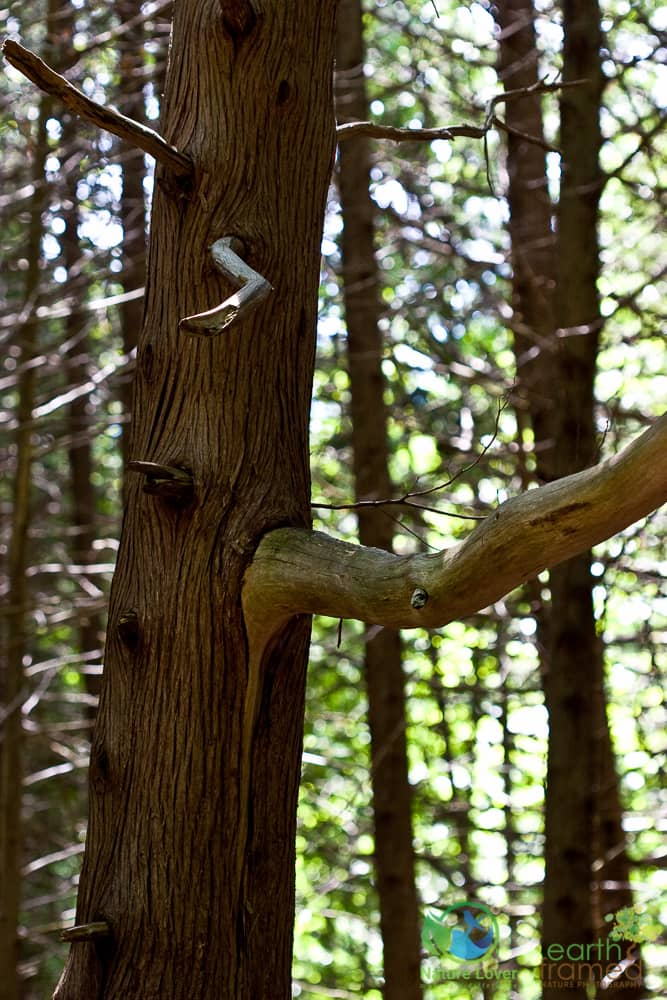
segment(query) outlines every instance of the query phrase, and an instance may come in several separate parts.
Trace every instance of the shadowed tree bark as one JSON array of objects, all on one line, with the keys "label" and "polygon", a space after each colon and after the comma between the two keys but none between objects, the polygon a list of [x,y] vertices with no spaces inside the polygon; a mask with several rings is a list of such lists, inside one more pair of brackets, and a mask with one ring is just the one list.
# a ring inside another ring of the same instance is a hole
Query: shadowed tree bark
[{"label": "shadowed tree bark", "polygon": [[[518,415],[520,423],[526,414],[533,429],[538,477],[544,481],[553,480],[554,386],[553,362],[556,349],[554,301],[555,283],[555,235],[552,227],[553,207],[548,190],[545,149],[521,137],[517,131],[543,141],[542,95],[532,93],[506,102],[505,119],[515,132],[507,134],[508,199],[510,210],[509,228],[513,272],[512,279],[513,330],[518,382]],[[496,5],[496,20],[501,30],[498,73],[506,91],[529,88],[539,83],[538,51],[534,23],[535,13],[532,0],[501,0]]]},{"label": "shadowed tree bark", "polygon": [[[548,645],[544,674],[545,700],[550,719],[545,824],[545,880],[543,922],[543,945],[593,941],[594,934],[591,896],[596,770],[599,743],[595,736],[600,720],[595,706],[602,693],[602,651],[593,613],[591,559],[587,551],[550,572],[551,603]],[[601,177],[599,164],[602,79],[600,64],[600,11],[596,0],[564,0],[563,5],[563,81],[586,79],[586,85],[563,91],[560,102],[561,185],[557,219],[558,232],[555,303],[558,345],[556,360],[558,381],[554,427],[553,467],[555,476],[567,475],[596,461],[598,446],[594,417],[594,384],[600,325],[597,283],[599,264],[597,230]],[[562,995],[557,983],[544,989],[545,1000]],[[577,985],[571,992],[582,1000],[587,996],[586,985]],[[585,974],[573,976],[584,981]]]},{"label": "shadowed tree bark", "polygon": [[[77,940],[56,993],[58,998],[287,998],[290,992],[295,816],[300,763],[308,620],[298,617],[282,632],[260,662],[249,665],[239,596],[242,574],[262,534],[277,524],[309,525],[308,415],[312,380],[321,229],[334,142],[332,99],[333,3],[264,3],[258,16],[253,2],[191,0],[176,7],[162,127],[168,141],[191,158],[195,170],[189,183],[180,184],[159,165],[152,215],[146,312],[139,348],[130,451],[133,459],[181,467],[191,475],[193,492],[176,498],[161,476],[132,475],[111,604],[102,696],[92,752],[90,821],[76,923],[108,926],[108,935]],[[209,246],[226,235],[241,241],[244,257],[272,282],[271,300],[217,338],[191,337],[179,329],[179,319],[218,304],[231,289],[212,267]]]},{"label": "shadowed tree bark", "polygon": [[[405,686],[399,630],[384,628],[365,641],[365,665],[371,745],[376,877],[383,944],[384,980],[383,996],[388,1000],[417,1000],[421,997],[419,912],[416,892],[406,738]],[[342,142],[339,153],[339,187],[344,227],[342,237],[343,282],[351,404],[353,463],[357,499],[380,499],[392,495],[389,466],[382,335],[378,325],[380,313],[377,268],[374,249],[374,205],[369,193],[370,175],[369,140],[362,136]],[[342,0],[338,9],[336,60],[336,103],[338,122],[365,121],[368,113],[364,71],[364,48],[360,0]],[[360,543],[389,551],[393,548],[393,521],[382,510],[371,507],[357,511]]]}]

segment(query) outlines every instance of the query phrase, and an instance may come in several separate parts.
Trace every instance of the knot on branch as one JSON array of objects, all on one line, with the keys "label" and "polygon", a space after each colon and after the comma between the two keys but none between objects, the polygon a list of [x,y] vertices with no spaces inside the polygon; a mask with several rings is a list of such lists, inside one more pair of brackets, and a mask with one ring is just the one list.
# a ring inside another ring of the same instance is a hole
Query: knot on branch
[{"label": "knot on branch", "polygon": [[424,608],[428,600],[428,592],[422,588],[416,588],[412,593],[410,602],[413,609],[418,610]]}]

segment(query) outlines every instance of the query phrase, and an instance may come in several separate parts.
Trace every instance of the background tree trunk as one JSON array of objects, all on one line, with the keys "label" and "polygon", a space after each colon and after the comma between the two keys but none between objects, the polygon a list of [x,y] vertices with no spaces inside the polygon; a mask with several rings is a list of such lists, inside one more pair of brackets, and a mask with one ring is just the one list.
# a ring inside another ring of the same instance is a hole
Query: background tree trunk
[{"label": "background tree trunk", "polygon": [[[134,997],[282,1000],[290,996],[295,815],[300,763],[309,619],[296,619],[284,629],[260,664],[249,664],[239,597],[243,573],[263,532],[282,524],[309,525],[308,419],[313,368],[321,231],[334,142],[331,86],[334,36],[334,3],[265,3],[258,17],[251,2],[191,0],[176,6],[162,126],[164,137],[194,160],[194,188],[184,191],[159,167],[152,215],[145,319],[139,346],[131,444],[132,458],[187,468],[193,474],[194,498],[184,505],[144,492],[138,474],[131,481],[111,605],[103,687],[91,758],[91,812],[76,923],[107,920],[112,934],[100,943],[76,942],[56,993],[59,1000]],[[190,339],[178,330],[179,318],[218,304],[230,289],[213,271],[208,248],[218,238],[233,235],[243,240],[246,260],[269,279],[275,291],[267,303],[216,339]]]},{"label": "background tree trunk", "polygon": [[[146,222],[144,183],[146,175],[145,156],[143,152],[124,146],[122,164],[123,185],[120,214],[123,231],[123,267],[121,278],[124,293],[128,296],[140,289],[145,282],[146,256],[145,250]],[[136,0],[122,0],[116,6],[121,22],[133,26],[118,39],[122,106],[123,113],[135,120],[143,123],[145,119],[144,88],[147,82],[143,48],[144,36],[144,25],[141,19],[141,4]],[[120,306],[120,320],[124,354],[128,357],[136,347],[144,310],[144,298],[129,298]],[[120,395],[124,418],[122,442],[124,465],[129,461],[130,422],[132,401],[132,365],[123,373],[120,382]]]},{"label": "background tree trunk", "polygon": [[[574,122],[567,92],[563,106],[563,178],[558,247],[559,280],[557,293],[562,323],[571,329],[556,331],[554,308],[556,265],[544,150],[514,134],[508,135],[510,234],[512,243],[515,346],[518,374],[533,431],[537,476],[543,481],[578,470],[594,460],[596,446],[593,413],[593,387],[600,322],[596,285],[598,265],[597,204],[601,188],[599,173],[599,34],[575,22],[571,10],[566,25],[570,40],[567,63],[570,79],[585,78],[592,82],[584,99],[585,121]],[[551,859],[548,900],[564,907],[561,917],[545,913],[545,929],[555,923],[552,940],[561,942],[566,923],[575,942],[606,935],[600,917],[630,904],[629,869],[604,693],[602,647],[596,636],[588,555],[552,570],[552,603],[543,609],[538,582],[528,586],[540,624],[540,644],[547,653],[544,670],[551,724],[547,835]],[[540,82],[532,0],[506,0],[497,7],[501,30],[500,71],[506,90],[535,87]],[[507,122],[518,132],[543,139],[541,95],[533,93],[507,103]],[[574,785],[585,804],[577,829],[569,829],[569,794]],[[577,925],[572,923],[571,893],[579,899]],[[582,863],[575,874],[570,867],[571,853],[575,848]],[[582,53],[578,37],[582,32],[589,40]],[[587,17],[588,27],[595,23],[595,9]],[[577,338],[577,322],[588,332]],[[554,403],[556,384],[563,396]],[[579,452],[585,439],[588,456]]]},{"label": "background tree trunk", "polygon": [[[594,709],[602,686],[602,651],[595,627],[589,552],[550,571],[551,607],[549,643],[544,674],[545,696],[549,717],[549,741],[545,829],[545,878],[543,924],[544,949],[553,944],[587,943],[593,939],[591,895],[596,768],[599,745],[595,731],[600,718]],[[562,161],[558,221],[556,308],[558,393],[554,425],[554,475],[563,476],[595,463],[598,449],[594,419],[594,383],[600,324],[597,284],[599,265],[597,230],[601,178],[599,156],[601,140],[599,119],[602,82],[600,63],[600,15],[597,0],[563,0],[563,81],[585,79],[588,84],[563,91],[560,99]],[[588,990],[581,984],[570,992],[584,1000]],[[544,999],[560,996],[560,989],[545,987]]]},{"label": "background tree trunk", "polygon": [[[375,866],[383,943],[384,983],[383,996],[388,1000],[417,1000],[421,997],[419,912],[415,883],[411,814],[411,793],[408,777],[405,690],[400,631],[382,628],[365,641],[365,665],[371,745],[375,854]],[[357,499],[377,499],[392,496],[388,451],[382,333],[379,327],[380,309],[377,270],[374,248],[374,204],[369,194],[370,156],[368,140],[358,136],[340,145],[339,156],[339,186],[344,227],[342,235],[343,282],[351,399],[353,463]],[[339,123],[368,119],[368,109],[364,73],[364,48],[360,0],[342,0],[338,11],[336,61],[336,104]],[[383,510],[370,508],[357,511],[360,544],[392,551],[394,523]]]},{"label": "background tree trunk", "polygon": [[[2,616],[0,696],[0,1000],[19,1000],[21,989],[18,967],[19,951],[18,927],[21,898],[23,742],[24,658],[29,640],[29,590],[26,576],[32,493],[32,472],[34,456],[32,417],[36,388],[35,358],[38,352],[37,306],[40,287],[40,260],[42,233],[42,213],[46,199],[45,164],[48,151],[46,124],[51,112],[51,98],[42,94],[39,100],[39,113],[35,123],[31,173],[33,192],[30,200],[25,279],[20,336],[20,361],[22,370],[18,380],[12,502],[12,526],[7,555],[7,596]],[[59,0],[49,0],[47,15],[47,50],[53,38],[53,18]]]},{"label": "background tree trunk", "polygon": [[[70,490],[70,511],[72,535],[71,556],[74,565],[94,567],[97,558],[92,544],[97,537],[96,492],[93,483],[94,467],[92,441],[95,431],[90,394],[85,393],[72,400],[67,409],[67,429]],[[80,216],[77,190],[79,181],[79,171],[70,167],[63,172],[64,202],[62,215],[65,226],[60,242],[67,275],[68,292],[73,303],[86,302],[88,280],[83,264],[78,232]],[[79,649],[87,692],[91,697],[86,709],[91,723],[95,716],[100,687],[100,675],[96,670],[100,664],[104,632],[103,616],[99,608],[91,608],[90,612],[83,612],[78,625]],[[68,386],[85,385],[92,373],[94,363],[87,332],[90,319],[84,310],[72,307],[63,323],[63,340],[66,346],[65,371]],[[75,12],[70,2],[60,3],[57,22],[58,39],[53,67],[64,73],[71,55]],[[63,157],[69,164],[78,163],[83,157],[83,142],[80,135],[81,125],[74,115],[66,112],[62,117],[62,142]]]}]

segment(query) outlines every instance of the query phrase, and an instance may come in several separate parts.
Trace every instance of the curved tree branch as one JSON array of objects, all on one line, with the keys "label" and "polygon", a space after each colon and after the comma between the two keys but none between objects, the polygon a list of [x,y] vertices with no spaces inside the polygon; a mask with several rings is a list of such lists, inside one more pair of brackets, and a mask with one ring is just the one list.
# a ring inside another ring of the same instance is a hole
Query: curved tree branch
[{"label": "curved tree branch", "polygon": [[87,121],[113,134],[154,157],[177,177],[186,179],[191,177],[194,168],[190,158],[166,142],[158,133],[146,126],[129,118],[113,108],[91,100],[50,67],[33,52],[11,39],[6,39],[2,46],[2,53],[9,63],[44,92],[58,98],[67,108]]},{"label": "curved tree branch", "polygon": [[279,528],[264,536],[245,575],[243,594],[244,611],[252,652],[257,655],[292,615],[313,613],[360,620],[389,627],[440,627],[484,608],[536,574],[593,546],[648,514],[667,499],[667,413],[618,454],[593,467],[512,498],[498,507],[463,542],[440,553],[400,556],[334,539],[322,533],[293,528]]}]

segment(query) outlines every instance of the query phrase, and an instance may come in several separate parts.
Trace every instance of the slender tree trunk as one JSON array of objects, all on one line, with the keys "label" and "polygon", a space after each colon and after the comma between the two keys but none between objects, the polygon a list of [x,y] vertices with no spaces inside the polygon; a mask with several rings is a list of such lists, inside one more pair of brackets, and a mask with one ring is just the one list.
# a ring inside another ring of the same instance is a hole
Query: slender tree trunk
[{"label": "slender tree trunk", "polygon": [[[510,235],[513,272],[512,283],[513,327],[518,383],[518,408],[527,412],[532,426],[538,476],[542,479],[552,480],[554,419],[555,413],[553,364],[555,352],[554,333],[555,239],[552,228],[553,208],[548,190],[545,152],[538,144],[528,142],[515,132],[507,136],[507,167],[509,178]],[[501,29],[499,55],[499,74],[506,90],[530,88],[539,82],[538,51],[535,32],[533,0],[500,0],[496,6],[496,19]],[[543,139],[541,97],[533,93],[506,103],[507,122],[519,132]]]},{"label": "slender tree trunk", "polygon": [[[415,882],[411,813],[411,795],[407,766],[405,689],[400,632],[383,628],[365,642],[365,665],[370,723],[375,844],[375,863],[384,953],[384,997],[388,1000],[417,1000],[421,997],[419,913]],[[379,292],[374,246],[374,206],[369,193],[370,157],[368,140],[358,137],[341,145],[339,185],[344,226],[342,241],[345,310],[350,381],[354,475],[358,500],[391,496],[387,438],[387,419],[382,368],[383,342],[379,324]],[[336,59],[336,104],[340,122],[366,119],[368,110],[363,68],[364,52],[361,0],[342,0],[339,8]],[[391,551],[393,544],[393,522],[380,510],[367,509],[358,511],[359,539],[362,544]]]},{"label": "slender tree trunk", "polygon": [[[595,629],[589,552],[550,571],[551,605],[549,646],[544,679],[550,730],[545,827],[546,861],[543,924],[544,951],[552,944],[588,943],[594,939],[591,897],[597,744],[595,732],[598,719],[595,709],[602,682],[602,648]],[[600,60],[600,15],[597,0],[566,0],[562,3],[564,36],[563,82],[586,78],[587,85],[562,91],[560,145],[563,153],[558,219],[556,307],[558,350],[557,362],[558,392],[555,420],[554,475],[564,476],[594,463],[597,453],[593,392],[600,322],[597,282],[599,270],[597,230],[601,178],[599,165],[601,77]],[[543,989],[545,1000],[562,995],[557,985]],[[583,1000],[587,994],[585,984],[569,991]],[[587,975],[575,973],[574,979],[585,980]]]},{"label": "slender tree trunk", "polygon": [[[142,151],[123,146],[122,163],[123,189],[121,203],[121,221],[123,229],[123,267],[120,277],[125,294],[136,292],[145,282],[146,257],[145,248],[146,218],[144,184],[146,174],[145,157]],[[137,121],[144,122],[145,116],[144,95],[145,75],[143,22],[137,19],[141,12],[140,0],[121,0],[115,5],[118,16],[122,24],[134,23],[119,39],[119,64],[123,113]],[[143,316],[144,298],[130,298],[120,305],[120,315],[124,354],[128,356],[136,347]],[[129,371],[122,374],[120,385],[124,419],[122,441],[124,467],[129,460],[129,424],[132,400],[132,381]]]},{"label": "slender tree trunk", "polygon": [[[599,14],[593,5],[578,8],[583,21],[576,19],[576,6],[566,12],[567,50],[565,56],[569,79],[586,78],[591,83],[583,95],[566,92],[563,104],[562,141],[564,168],[559,215],[558,275],[551,224],[544,151],[514,134],[508,137],[509,193],[514,272],[513,287],[517,367],[534,434],[536,467],[539,479],[546,480],[575,471],[593,461],[596,445],[593,418],[593,383],[600,321],[596,288],[598,266],[597,207],[599,196]],[[552,570],[552,604],[544,613],[535,586],[531,588],[540,623],[539,642],[546,652],[545,687],[550,717],[549,780],[547,794],[547,881],[545,891],[545,944],[588,940],[603,933],[599,920],[593,928],[593,899],[602,915],[629,904],[628,871],[614,763],[604,701],[602,648],[595,631],[588,555]],[[501,29],[500,70],[506,89],[529,88],[539,81],[532,0],[506,0],[497,7]],[[507,104],[508,122],[519,132],[543,138],[541,100],[535,93]],[[611,863],[618,887],[613,896],[591,895],[592,861],[606,858],[604,879]],[[576,337],[576,326],[588,327],[584,338]],[[553,385],[562,393],[554,406]],[[563,328],[556,332],[556,308]]]},{"label": "slender tree trunk", "polygon": [[[300,766],[309,618],[293,619],[260,661],[249,659],[240,599],[242,576],[263,533],[280,524],[309,525],[308,418],[313,369],[321,232],[334,143],[332,85],[334,2],[265,0],[260,10],[248,0],[190,0],[176,5],[162,129],[166,139],[194,160],[194,187],[183,190],[159,167],[151,224],[146,310],[139,346],[133,410],[132,458],[190,470],[195,490],[191,499],[144,493],[138,472],[132,477],[112,595],[103,686],[91,757],[90,819],[76,923],[107,921],[110,937],[76,942],[55,996],[60,999],[286,1000],[290,995],[294,886],[295,815]],[[268,278],[274,289],[271,298],[216,338],[190,338],[178,329],[178,319],[220,303],[231,287],[214,273],[208,249],[213,241],[232,234],[243,242],[247,261]]]},{"label": "slender tree trunk", "polygon": [[[84,393],[69,404],[67,414],[68,454],[70,473],[70,511],[72,532],[71,556],[74,563],[81,566],[93,566],[97,559],[92,545],[96,537],[96,496],[93,481],[94,464],[92,452],[93,420],[91,397]],[[79,178],[75,165],[80,157],[80,125],[70,112],[62,116],[61,145],[68,164],[64,179],[63,217],[66,227],[60,239],[68,280],[70,300],[79,302],[85,300],[86,282],[78,236],[79,212],[77,189]],[[64,320],[63,339],[67,345],[64,369],[69,383],[74,386],[84,384],[91,373],[91,359],[86,328],[87,319],[84,312],[73,309]],[[100,676],[88,671],[93,665],[90,654],[98,653],[99,663],[104,634],[103,617],[98,608],[79,616],[79,651],[85,659],[85,684],[87,693],[94,699],[99,698]],[[63,42],[57,48],[54,60],[56,69],[64,72],[63,62],[72,55],[71,40],[74,33],[74,9],[67,0],[58,10],[58,33]],[[94,719],[97,706],[93,703],[88,706],[89,719]]]},{"label": "slender tree trunk", "polygon": [[[32,470],[34,456],[32,418],[36,388],[36,368],[31,364],[38,350],[38,323],[36,316],[39,285],[42,230],[42,212],[45,201],[44,172],[48,150],[46,124],[50,114],[51,100],[43,95],[40,99],[30,173],[33,189],[26,252],[27,266],[23,307],[27,318],[18,331],[17,342],[20,346],[22,371],[18,381],[16,418],[17,426],[14,449],[15,461],[13,472],[12,525],[8,549],[7,568],[8,584],[6,605],[3,611],[0,686],[0,1000],[17,1000],[22,995],[18,971],[19,949],[18,927],[21,897],[22,805],[23,753],[22,708],[24,697],[23,659],[29,642],[29,593],[26,576],[31,512]],[[49,39],[54,5],[50,3],[47,15]]]}]

